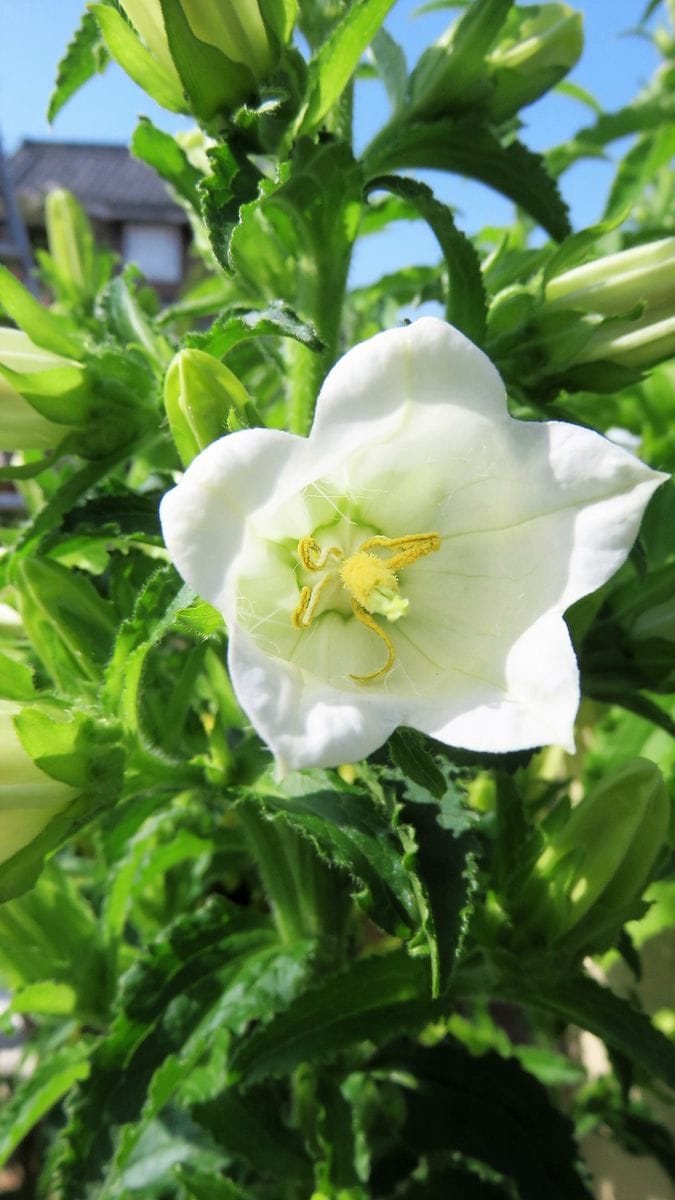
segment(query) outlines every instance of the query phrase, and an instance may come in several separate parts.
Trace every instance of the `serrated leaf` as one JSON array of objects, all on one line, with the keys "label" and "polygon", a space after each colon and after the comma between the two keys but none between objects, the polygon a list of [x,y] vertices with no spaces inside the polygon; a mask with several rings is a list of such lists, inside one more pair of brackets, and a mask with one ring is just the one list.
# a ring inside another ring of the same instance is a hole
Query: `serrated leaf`
[{"label": "serrated leaf", "polygon": [[317,130],[326,116],[339,99],[358,65],[362,55],[380,28],[387,14],[396,0],[354,0],[341,19],[333,28],[310,64],[307,88],[307,99],[296,128],[296,135],[309,135]]},{"label": "serrated leaf", "polygon": [[518,979],[509,980],[507,989],[500,988],[500,995],[547,1013],[588,1030],[604,1040],[611,1049],[623,1055],[649,1078],[661,1079],[671,1088],[675,1087],[675,1044],[654,1026],[646,1015],[587,976],[563,977],[558,974],[548,978],[520,972]]},{"label": "serrated leaf", "polygon": [[342,867],[367,890],[359,900],[375,922],[392,933],[399,935],[414,928],[418,917],[417,907],[412,882],[402,860],[399,841],[393,835],[387,814],[368,795],[350,795],[326,790],[292,797],[262,797],[264,804],[283,813],[294,829],[312,841],[321,856],[330,863]]},{"label": "serrated leaf", "polygon": [[273,303],[265,309],[230,312],[213,322],[208,332],[190,332],[185,339],[185,346],[197,348],[222,360],[234,347],[247,340],[268,336],[293,338],[317,353],[324,347],[313,326],[300,320],[294,311],[282,302]]},{"label": "serrated leaf", "polygon": [[82,1042],[48,1055],[37,1064],[27,1078],[20,1081],[10,1099],[4,1102],[0,1116],[0,1165],[4,1165],[16,1148],[30,1132],[61,1099],[77,1081],[84,1080],[89,1072],[88,1059],[92,1051],[92,1045]]},{"label": "serrated leaf", "polygon": [[212,900],[202,910],[179,917],[127,974],[118,1004],[118,1015],[94,1054],[92,1075],[71,1100],[69,1124],[62,1138],[60,1157],[55,1174],[55,1195],[61,1200],[85,1200],[95,1186],[100,1200],[111,1200],[142,1134],[207,1053],[217,1032],[233,1031],[287,1003],[303,979],[309,946],[305,943],[281,947],[268,923],[232,905]]},{"label": "serrated leaf", "polygon": [[347,968],[326,976],[312,989],[301,995],[264,1027],[256,1031],[235,1050],[230,1063],[232,1081],[245,1088],[268,1078],[287,1075],[303,1062],[326,1062],[365,1041],[381,1044],[404,1032],[418,1030],[440,1011],[429,998],[428,967],[423,961],[411,958],[402,950],[355,961]]},{"label": "serrated leaf", "polygon": [[200,212],[198,185],[203,178],[201,172],[190,163],[184,151],[175,138],[156,127],[147,117],[142,116],[132,136],[130,148],[133,155],[150,166],[175,189],[177,193],[193,207],[196,213]]},{"label": "serrated leaf", "polygon": [[428,224],[436,237],[445,259],[448,273],[448,293],[446,307],[446,319],[480,346],[484,340],[486,321],[486,300],[479,257],[472,243],[455,225],[449,207],[436,199],[428,186],[415,180],[389,175],[370,180],[365,193],[381,189],[393,192],[417,208],[421,216]]},{"label": "serrated leaf", "polygon": [[49,559],[26,557],[17,562],[14,573],[22,619],[36,653],[60,690],[67,694],[78,691],[80,684],[98,682],[102,667],[110,654],[115,626],[111,605],[101,597],[88,579]]},{"label": "serrated leaf", "polygon": [[208,1130],[217,1144],[236,1157],[242,1159],[258,1174],[276,1181],[283,1180],[294,1181],[308,1189],[312,1181],[312,1163],[304,1152],[303,1143],[297,1133],[282,1122],[279,1115],[280,1097],[271,1095],[268,1089],[259,1088],[242,1095],[231,1088],[209,1104],[197,1106],[194,1111],[194,1118]]},{"label": "serrated leaf", "polygon": [[440,799],[446,792],[446,780],[425,744],[423,736],[410,728],[401,727],[389,738],[388,747],[393,760],[406,777],[412,780],[431,794],[435,799]]},{"label": "serrated leaf", "polygon": [[49,102],[47,117],[50,124],[69,99],[91,78],[105,69],[110,57],[101,36],[98,24],[92,12],[86,11],[68,46],[65,54],[58,64],[56,81]]},{"label": "serrated leaf", "polygon": [[504,147],[487,124],[472,118],[443,118],[435,121],[412,121],[391,126],[370,145],[364,156],[364,170],[368,181],[393,170],[412,168],[434,168],[460,174],[480,181],[506,196],[532,216],[554,239],[560,240],[570,233],[567,207],[562,199],[554,181],[547,171],[542,157],[530,151],[521,143],[514,140]]},{"label": "serrated leaf", "polygon": [[438,807],[430,798],[430,804],[410,803],[403,807],[401,820],[414,829],[416,846],[409,850],[409,869],[413,870],[424,892],[428,908],[425,924],[432,960],[434,994],[439,994],[446,990],[466,933],[471,895],[475,887],[474,840],[471,834],[458,835],[440,825]]},{"label": "serrated leaf", "polygon": [[405,1087],[407,1115],[401,1132],[406,1144],[420,1156],[452,1150],[491,1167],[517,1184],[521,1200],[591,1200],[591,1195],[574,1166],[578,1154],[571,1121],[552,1105],[543,1086],[523,1069],[515,1059],[503,1058],[492,1050],[476,1058],[458,1041],[448,1039],[432,1048],[396,1046],[379,1053],[374,1065],[379,1069],[410,1073],[415,1083]]}]

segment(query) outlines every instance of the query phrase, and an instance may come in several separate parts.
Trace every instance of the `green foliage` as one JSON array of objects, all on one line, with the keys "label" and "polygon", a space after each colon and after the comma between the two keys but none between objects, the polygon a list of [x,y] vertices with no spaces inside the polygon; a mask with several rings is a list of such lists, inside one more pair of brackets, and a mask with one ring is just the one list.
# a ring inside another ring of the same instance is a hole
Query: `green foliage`
[{"label": "green foliage", "polygon": [[[63,793],[33,839],[0,864],[0,985],[10,996],[3,1029],[27,1041],[20,1071],[8,1074],[0,1127],[0,1157],[50,1200],[531,1200],[580,1200],[593,1194],[577,1140],[599,1124],[629,1153],[651,1154],[675,1180],[673,1144],[652,1103],[675,1086],[672,994],[654,1001],[651,951],[672,932],[675,759],[675,488],[656,493],[629,563],[566,614],[580,666],[582,698],[575,755],[553,748],[491,755],[445,746],[403,725],[369,761],[277,777],[233,690],[227,670],[227,630],[219,610],[184,586],[166,556],[158,502],[196,452],[249,426],[307,434],[321,383],[343,350],[431,305],[490,354],[505,378],[514,417],[565,419],[625,439],[657,470],[675,469],[673,377],[672,349],[673,119],[672,30],[653,33],[665,60],[635,101],[613,114],[564,76],[580,50],[580,16],[566,6],[465,0],[454,24],[411,68],[385,25],[393,0],[215,0],[142,0],[143,31],[134,26],[134,3],[93,3],[59,66],[49,117],[112,58],[169,110],[191,112],[202,128],[175,138],[141,117],[131,151],[161,176],[188,213],[197,253],[187,291],[165,306],[131,266],[116,274],[73,197],[58,191],[48,200],[50,253],[40,255],[41,301],[0,268],[2,317],[23,331],[21,360],[0,344],[0,401],[21,401],[52,437],[0,466],[23,505],[0,532],[0,697],[28,771],[24,788],[12,762],[0,764],[0,822],[41,815],[33,773]],[[370,283],[347,286],[359,240],[386,231],[403,240],[411,222],[425,221],[438,241],[438,263],[383,266]],[[556,175],[617,142],[617,160],[598,223],[572,232]],[[516,206],[510,225],[468,232],[462,214],[417,176],[428,169],[477,180]],[[530,150],[523,108],[555,87],[591,109],[576,136],[542,156]],[[378,74],[389,97],[390,116],[358,159],[352,129],[353,91]],[[568,1028],[591,1031],[609,1051],[607,1074],[595,1080],[568,1047]],[[614,355],[616,338],[650,327],[662,328],[640,360]],[[618,958],[635,976],[622,990],[615,977]]]}]

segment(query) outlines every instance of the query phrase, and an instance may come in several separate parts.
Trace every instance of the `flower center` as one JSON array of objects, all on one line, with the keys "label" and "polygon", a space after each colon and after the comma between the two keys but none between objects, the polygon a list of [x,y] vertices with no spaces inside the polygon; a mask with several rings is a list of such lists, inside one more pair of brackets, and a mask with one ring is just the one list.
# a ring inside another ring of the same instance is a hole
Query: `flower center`
[{"label": "flower center", "polygon": [[[358,551],[346,557],[339,546],[322,547],[311,535],[301,538],[298,544],[298,556],[303,567],[309,572],[318,573],[322,576],[313,587],[302,586],[298,603],[292,614],[292,624],[301,631],[311,625],[326,587],[332,582],[339,582],[348,594],[354,617],[383,641],[387,652],[387,659],[381,668],[366,675],[350,675],[355,681],[365,683],[378,679],[390,670],[395,660],[395,649],[391,638],[376,621],[373,614],[384,617],[390,622],[396,622],[408,612],[409,602],[399,591],[397,572],[413,563],[419,558],[441,548],[440,534],[432,532],[393,538],[376,535],[365,540]],[[385,559],[372,551],[392,551]]]}]

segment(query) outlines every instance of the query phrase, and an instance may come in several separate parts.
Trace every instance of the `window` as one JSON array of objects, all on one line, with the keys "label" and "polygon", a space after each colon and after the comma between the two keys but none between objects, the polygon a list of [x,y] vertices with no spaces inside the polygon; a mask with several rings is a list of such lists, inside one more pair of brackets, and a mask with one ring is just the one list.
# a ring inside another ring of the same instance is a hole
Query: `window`
[{"label": "window", "polygon": [[182,241],[180,229],[172,226],[144,223],[130,223],[123,226],[122,243],[122,255],[125,262],[135,263],[150,282],[171,284],[179,282],[182,275]]}]

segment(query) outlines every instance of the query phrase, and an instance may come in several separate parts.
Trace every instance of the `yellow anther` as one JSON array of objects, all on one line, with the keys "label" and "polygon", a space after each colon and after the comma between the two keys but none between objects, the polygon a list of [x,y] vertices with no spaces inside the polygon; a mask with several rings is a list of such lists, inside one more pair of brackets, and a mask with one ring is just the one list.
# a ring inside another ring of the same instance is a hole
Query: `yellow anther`
[{"label": "yellow anther", "polygon": [[383,561],[390,571],[396,571],[414,563],[417,559],[440,549],[441,539],[438,533],[432,532],[404,536],[397,538],[390,538],[380,535],[371,537],[362,543],[360,550],[367,551],[378,547],[399,551]]},{"label": "yellow anther", "polygon": [[406,612],[407,604],[398,594],[398,582],[396,577],[381,558],[367,552],[360,551],[344,561],[339,572],[341,580],[352,598],[362,608],[371,613],[378,613],[393,621],[397,619]]},{"label": "yellow anther", "polygon": [[[400,594],[396,572],[414,563],[417,559],[440,549],[441,539],[439,533],[431,532],[392,538],[376,535],[364,540],[357,552],[346,558],[338,546],[330,546],[325,549],[309,534],[298,542],[298,556],[303,567],[310,572],[327,571],[313,587],[305,586],[301,588],[299,600],[292,614],[292,625],[301,631],[311,626],[323,591],[330,581],[340,581],[350,597],[353,614],[358,621],[384,642],[388,657],[381,668],[366,675],[350,675],[358,683],[369,683],[387,674],[395,662],[395,648],[391,638],[375,620],[373,614],[384,616],[392,623],[405,615],[409,606],[408,600]],[[342,562],[339,568],[326,566],[330,557]],[[372,550],[390,550],[390,557],[381,557]]]},{"label": "yellow anther", "polygon": [[298,555],[303,566],[310,571],[317,571],[324,568],[329,557],[342,558],[344,553],[339,547],[333,546],[323,550],[315,539],[311,535],[301,538],[298,544]]},{"label": "yellow anther", "polygon": [[299,601],[292,614],[292,623],[295,628],[302,629],[308,628],[313,619],[322,591],[331,580],[332,575],[327,575],[313,587],[303,586],[300,593]]},{"label": "yellow anther", "polygon": [[380,627],[369,613],[359,606],[357,602],[353,601],[352,608],[354,615],[360,623],[377,635],[385,644],[387,651],[387,660],[381,668],[366,675],[351,674],[350,678],[359,683],[368,683],[380,678],[390,670],[395,660],[395,651],[393,643],[388,634]]}]

